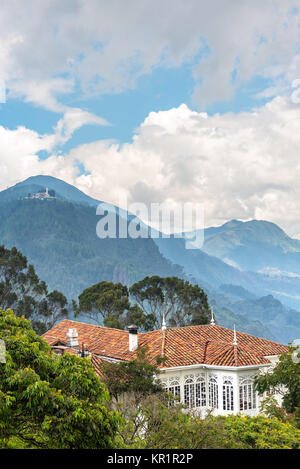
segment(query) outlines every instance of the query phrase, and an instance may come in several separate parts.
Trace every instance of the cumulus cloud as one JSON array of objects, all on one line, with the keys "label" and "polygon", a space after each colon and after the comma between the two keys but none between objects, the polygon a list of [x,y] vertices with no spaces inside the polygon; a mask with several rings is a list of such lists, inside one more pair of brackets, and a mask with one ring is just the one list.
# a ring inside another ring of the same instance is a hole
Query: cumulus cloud
[{"label": "cumulus cloud", "polygon": [[[9,89],[8,94],[62,115],[52,133],[44,135],[23,127],[12,130],[0,127],[0,189],[34,174],[50,174],[74,184],[96,198],[114,203],[127,196],[129,202],[164,202],[173,208],[185,202],[204,203],[206,225],[219,224],[231,218],[264,218],[278,223],[292,234],[300,232],[298,205],[299,195],[299,103],[290,100],[291,83],[300,76],[299,35],[300,14],[297,0],[273,0],[242,2],[231,0],[203,2],[196,0],[166,0],[156,7],[152,0],[113,0],[109,1],[89,0],[27,0],[2,0],[0,24],[0,79],[5,79]],[[118,93],[135,86],[139,77],[150,73],[157,67],[178,67],[185,63],[190,63],[194,78],[193,103],[202,111],[210,102],[232,98],[237,88],[257,76],[264,77],[269,84],[259,97],[275,98],[266,105],[251,112],[209,115],[189,109],[185,104],[167,111],[150,113],[134,135],[132,143],[121,144],[113,141],[99,141],[77,147],[66,156],[58,152],[58,145],[65,143],[80,126],[87,124],[108,125],[105,120],[86,111],[65,106],[61,97],[78,90],[85,94]],[[51,156],[42,160],[38,155],[43,149]],[[85,174],[78,172],[78,163],[84,167]]]},{"label": "cumulus cloud", "polygon": [[108,2],[103,0],[42,0],[3,0],[1,4],[0,29],[0,77],[6,80],[12,93],[21,93],[26,99],[53,110],[58,108],[56,97],[63,93],[69,93],[75,80],[83,93],[116,93],[134,87],[139,77],[150,73],[157,67],[175,67],[191,62],[195,83],[193,101],[201,108],[212,101],[229,99],[236,88],[258,74],[273,81],[272,86],[286,86],[291,74],[299,71],[298,58],[300,13],[297,0],[273,0],[242,2],[231,0],[203,2],[196,0],[164,0],[158,7],[152,0],[134,1],[112,0]]},{"label": "cumulus cloud", "polygon": [[[185,104],[167,111],[151,112],[137,130],[131,143],[120,144],[114,141],[102,140],[78,146],[65,155],[55,152],[57,142],[71,135],[77,125],[76,115],[68,117],[66,122],[60,121],[52,134],[42,135],[23,127],[11,130],[0,127],[0,189],[9,185],[34,174],[49,174],[63,179],[99,200],[122,205],[122,201],[149,203],[163,203],[169,207],[176,208],[187,202],[204,204],[206,226],[218,225],[232,218],[245,219],[265,219],[279,224],[291,234],[300,233],[299,210],[300,189],[299,182],[300,173],[299,150],[300,106],[283,97],[277,97],[267,104],[250,112],[209,115],[191,110]],[[38,153],[45,149],[51,156],[45,160],[39,158]],[[78,165],[84,168],[84,175],[79,170]],[[90,116],[82,116],[88,120]]]},{"label": "cumulus cloud", "polygon": [[108,141],[100,141],[80,146],[69,153],[68,159],[81,162],[87,173],[84,177],[72,180],[78,187],[98,199],[117,204],[126,197],[129,202],[160,202],[175,207],[187,202],[204,204],[206,226],[221,224],[231,218],[248,219],[254,218],[270,220],[284,227],[291,234],[300,232],[298,201],[300,197],[299,179],[300,173],[299,155],[300,145],[299,138],[300,108],[285,97],[277,97],[268,104],[251,112],[210,116],[190,110],[185,104],[168,111],[151,112],[139,128],[132,142],[122,145]]}]

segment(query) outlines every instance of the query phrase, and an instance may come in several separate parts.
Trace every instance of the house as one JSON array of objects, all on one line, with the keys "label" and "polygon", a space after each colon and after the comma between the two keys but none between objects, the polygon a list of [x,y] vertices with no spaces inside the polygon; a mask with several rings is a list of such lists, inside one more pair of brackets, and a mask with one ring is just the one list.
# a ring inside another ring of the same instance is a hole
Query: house
[{"label": "house", "polygon": [[258,373],[271,371],[281,353],[288,351],[288,346],[216,325],[212,316],[211,324],[171,328],[167,328],[164,323],[162,329],[144,333],[139,333],[136,326],[130,326],[127,331],[108,328],[65,319],[42,336],[56,353],[80,353],[84,346],[88,348],[90,359],[97,373],[101,378],[101,362],[106,361],[129,361],[135,359],[138,346],[147,347],[147,358],[155,365],[157,356],[165,356],[165,361],[159,366],[161,370],[160,379],[164,386],[188,408],[197,409],[204,413],[209,409],[216,415],[241,414],[256,416],[259,412],[260,398],[254,388],[254,376]]}]

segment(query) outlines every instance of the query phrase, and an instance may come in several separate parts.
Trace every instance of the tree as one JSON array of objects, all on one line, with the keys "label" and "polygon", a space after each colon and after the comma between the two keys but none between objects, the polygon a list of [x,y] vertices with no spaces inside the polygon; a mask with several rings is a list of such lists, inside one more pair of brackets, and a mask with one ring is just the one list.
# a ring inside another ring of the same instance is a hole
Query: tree
[{"label": "tree", "polygon": [[34,267],[28,264],[27,258],[19,251],[14,247],[10,250],[0,245],[0,307],[4,309],[12,308],[17,316],[24,316],[32,321],[32,326],[41,334],[54,325],[57,320],[67,315],[67,300],[63,294],[57,291],[49,293],[45,282],[40,280],[35,271]]},{"label": "tree", "polygon": [[266,392],[274,391],[278,394],[282,394],[282,399],[283,407],[287,413],[294,413],[299,425],[300,421],[300,352],[295,354],[295,348],[291,347],[290,348],[289,352],[281,355],[278,362],[271,372],[268,372],[257,376],[255,380],[255,386],[260,395]]},{"label": "tree", "polygon": [[109,395],[104,385],[96,375],[89,359],[66,354],[61,357],[54,356],[48,344],[36,334],[26,319],[16,317],[11,310],[6,311],[0,310],[0,339],[4,340],[6,345],[6,364],[0,363],[0,448],[20,447],[25,448],[73,449],[78,448],[111,448],[115,446],[115,436],[119,420],[118,414],[108,411],[107,406]]},{"label": "tree", "polygon": [[77,311],[77,316],[80,312],[84,312],[90,319],[92,319],[99,324],[103,324],[108,327],[113,327],[122,328],[120,321],[120,317],[124,312],[129,310],[130,308],[129,296],[127,287],[119,283],[115,284],[112,282],[103,281],[84,290],[79,296],[79,307]]},{"label": "tree", "polygon": [[176,277],[168,277],[162,278],[158,276],[146,277],[142,280],[134,284],[130,289],[130,295],[136,302],[143,312],[145,317],[145,329],[148,330],[161,327],[164,315],[169,326],[176,327],[197,324],[204,324],[208,323],[210,311],[206,293],[197,285],[193,285],[187,281]]},{"label": "tree", "polygon": [[117,401],[126,394],[134,394],[136,405],[144,397],[151,394],[162,393],[163,389],[158,379],[159,373],[160,372],[157,366],[150,363],[147,359],[147,348],[138,347],[137,356],[134,360],[127,362],[104,362],[102,368],[103,377],[102,379],[112,397]]},{"label": "tree", "polygon": [[181,404],[170,406],[166,394],[146,395],[137,408],[129,401],[125,406],[118,407],[124,418],[119,431],[120,444],[128,448],[151,449],[277,449],[300,449],[300,431],[288,423],[284,423],[275,418],[271,419],[261,416],[254,417],[235,415],[213,417],[211,414],[205,416],[195,412],[185,412]]},{"label": "tree", "polygon": [[82,312],[88,317],[101,325],[103,324],[108,327],[123,329],[130,324],[133,323],[139,327],[143,327],[145,320],[145,318],[140,308],[136,305],[131,305],[129,298],[128,288],[120,283],[116,283],[103,281],[84,290],[79,296],[79,304],[76,308],[76,316]]},{"label": "tree", "polygon": [[67,299],[60,291],[55,290],[50,293],[40,302],[39,307],[39,312],[43,319],[44,320],[40,321],[38,329],[40,333],[43,333],[50,329],[61,319],[67,316],[68,312],[67,303]]}]

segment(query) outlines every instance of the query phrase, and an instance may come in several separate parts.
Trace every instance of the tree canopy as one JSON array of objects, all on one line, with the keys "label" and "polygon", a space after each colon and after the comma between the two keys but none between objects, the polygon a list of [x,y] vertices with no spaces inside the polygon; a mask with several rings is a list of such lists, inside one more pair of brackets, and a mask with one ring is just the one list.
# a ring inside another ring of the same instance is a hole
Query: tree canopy
[{"label": "tree canopy", "polygon": [[116,401],[126,393],[134,393],[137,402],[142,398],[149,395],[163,392],[163,389],[158,379],[159,373],[158,367],[149,363],[147,359],[147,349],[139,347],[137,351],[137,358],[128,362],[107,362],[103,364],[102,369],[103,377],[102,379],[111,395]]},{"label": "tree canopy", "polygon": [[17,316],[24,316],[32,321],[33,328],[41,334],[51,327],[60,319],[67,315],[67,298],[61,293],[55,290],[49,293],[45,282],[40,280],[35,271],[34,267],[28,264],[27,258],[19,251],[14,247],[8,250],[4,246],[0,246],[0,307],[4,309],[12,308]]},{"label": "tree canopy", "polygon": [[265,392],[276,391],[276,393],[282,395],[282,405],[286,412],[295,414],[299,426],[300,428],[300,352],[295,350],[296,349],[290,346],[290,352],[280,355],[278,362],[271,372],[265,373],[256,377],[255,382],[256,388],[261,395]]},{"label": "tree canopy", "polygon": [[0,363],[0,448],[14,447],[27,448],[70,448],[110,448],[114,446],[114,437],[119,420],[118,415],[114,412],[108,411],[106,404],[109,399],[109,395],[104,385],[96,375],[89,359],[67,354],[60,357],[54,356],[46,342],[35,333],[27,319],[16,317],[11,310],[5,311],[0,309],[0,339],[4,340],[6,347],[6,363]]},{"label": "tree canopy", "polygon": [[124,326],[124,318],[122,322],[121,316],[130,311],[129,293],[127,287],[119,283],[103,281],[85,289],[79,296],[79,305],[77,313],[84,311],[85,315],[99,324],[103,324],[108,327],[123,328]]},{"label": "tree canopy", "polygon": [[169,326],[174,327],[208,323],[210,311],[206,293],[197,285],[193,285],[189,282],[176,277],[164,277],[155,276],[146,278],[132,285],[130,289],[120,283],[115,283],[103,281],[84,290],[79,296],[79,304],[77,310],[77,315],[82,312],[99,324],[104,324],[105,326],[123,329],[131,323],[135,324],[143,330],[150,330],[161,327],[164,315]]},{"label": "tree canopy", "polygon": [[206,293],[197,285],[193,285],[189,282],[176,277],[167,277],[163,278],[156,276],[146,277],[142,280],[134,284],[130,289],[130,295],[136,302],[143,312],[145,319],[145,328],[149,330],[161,327],[164,316],[168,325],[176,327],[199,324],[204,324],[208,323],[210,310]]}]

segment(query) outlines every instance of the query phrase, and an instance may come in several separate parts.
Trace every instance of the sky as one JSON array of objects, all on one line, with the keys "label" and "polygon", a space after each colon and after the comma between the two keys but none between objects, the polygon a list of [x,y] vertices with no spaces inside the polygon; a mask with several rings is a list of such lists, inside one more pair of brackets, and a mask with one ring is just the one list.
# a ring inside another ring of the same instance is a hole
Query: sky
[{"label": "sky", "polygon": [[209,2],[198,0],[75,0],[1,0],[0,21],[0,191],[32,175],[45,174],[54,176],[74,185],[92,197],[118,205],[125,198],[131,203],[161,203],[174,208],[188,202],[203,205],[205,226],[219,225],[231,219],[263,219],[277,223],[291,236],[300,237],[300,43],[299,38],[300,16],[299,1],[213,0]]}]

